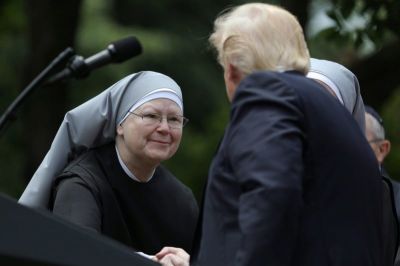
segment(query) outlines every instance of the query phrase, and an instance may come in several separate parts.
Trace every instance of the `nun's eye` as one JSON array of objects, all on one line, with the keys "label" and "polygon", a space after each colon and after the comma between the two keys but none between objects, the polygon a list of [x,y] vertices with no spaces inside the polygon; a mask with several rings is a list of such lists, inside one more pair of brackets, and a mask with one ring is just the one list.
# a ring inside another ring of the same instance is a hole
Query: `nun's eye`
[{"label": "nun's eye", "polygon": [[[161,123],[162,123],[164,117],[161,114],[153,113],[135,114],[137,113],[129,112],[132,114],[137,116],[138,117],[142,118],[143,122],[147,125],[157,125]],[[169,127],[172,128],[177,129],[181,129],[188,121],[188,119],[180,115],[171,115],[166,117],[165,117]]]},{"label": "nun's eye", "polygon": [[173,127],[177,127],[181,125],[183,121],[183,117],[181,116],[177,116],[177,115],[175,116],[168,116],[167,120],[169,125]]},{"label": "nun's eye", "polygon": [[142,118],[144,122],[153,123],[157,123],[162,121],[162,116],[158,114],[154,113],[145,113],[147,114],[142,114]]}]

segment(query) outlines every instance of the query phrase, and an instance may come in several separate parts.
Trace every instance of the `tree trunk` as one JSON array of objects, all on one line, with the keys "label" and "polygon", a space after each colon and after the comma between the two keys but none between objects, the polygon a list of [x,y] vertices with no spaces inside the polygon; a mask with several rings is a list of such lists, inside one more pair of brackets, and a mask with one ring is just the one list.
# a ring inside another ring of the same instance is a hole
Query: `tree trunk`
[{"label": "tree trunk", "polygon": [[[74,46],[81,4],[81,0],[40,0],[34,1],[30,0],[26,0],[25,3],[28,20],[29,44],[29,50],[27,55],[22,87],[24,87],[35,77],[62,51],[69,46]],[[62,120],[67,100],[67,95],[66,86],[62,84],[57,84],[59,85],[40,88],[29,97],[26,102],[23,109],[20,113],[23,123],[23,130],[25,134],[25,147],[26,161],[24,166],[24,177],[28,182],[32,175],[47,151],[58,127]]]}]

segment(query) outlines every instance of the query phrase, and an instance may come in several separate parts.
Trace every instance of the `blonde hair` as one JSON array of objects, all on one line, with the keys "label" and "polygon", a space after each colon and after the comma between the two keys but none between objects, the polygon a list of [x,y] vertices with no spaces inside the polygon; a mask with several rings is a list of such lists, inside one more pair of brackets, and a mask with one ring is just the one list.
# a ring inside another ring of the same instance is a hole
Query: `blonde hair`
[{"label": "blonde hair", "polygon": [[309,52],[304,37],[303,31],[297,19],[290,13],[284,9],[273,5],[262,3],[249,3],[233,8],[222,13],[214,22],[214,31],[210,36],[209,41],[216,50],[218,54],[218,61],[224,68],[229,63],[239,69],[243,74],[247,75],[258,70],[265,70],[280,71],[295,70],[307,74],[309,67]]}]

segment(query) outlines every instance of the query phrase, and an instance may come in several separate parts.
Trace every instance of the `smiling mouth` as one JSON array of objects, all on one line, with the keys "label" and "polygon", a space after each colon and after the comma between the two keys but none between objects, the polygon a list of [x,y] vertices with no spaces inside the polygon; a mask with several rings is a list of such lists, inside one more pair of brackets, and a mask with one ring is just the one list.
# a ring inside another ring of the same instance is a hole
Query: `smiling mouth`
[{"label": "smiling mouth", "polygon": [[155,140],[151,140],[151,142],[159,143],[160,144],[168,145],[171,143],[167,141]]}]

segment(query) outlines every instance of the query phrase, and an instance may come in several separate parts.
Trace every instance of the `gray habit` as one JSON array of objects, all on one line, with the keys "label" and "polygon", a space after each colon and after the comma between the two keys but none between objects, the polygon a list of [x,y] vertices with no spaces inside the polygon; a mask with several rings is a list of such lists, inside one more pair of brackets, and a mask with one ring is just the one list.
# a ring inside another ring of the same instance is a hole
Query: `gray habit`
[{"label": "gray habit", "polygon": [[344,107],[348,109],[359,125],[363,132],[365,132],[365,116],[364,105],[362,97],[360,92],[360,88],[359,83],[357,78],[352,72],[342,65],[331,61],[311,58],[310,63],[310,68],[309,72],[319,73],[327,78],[336,85],[343,100]]}]

